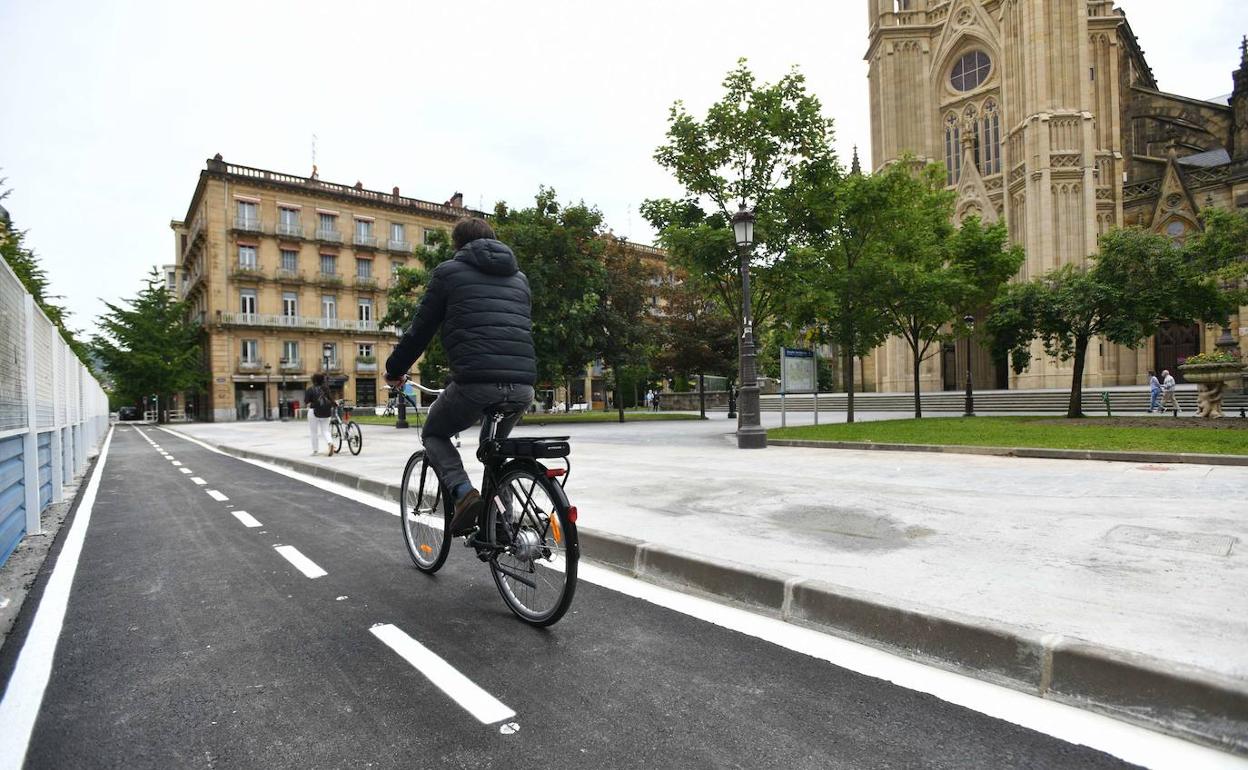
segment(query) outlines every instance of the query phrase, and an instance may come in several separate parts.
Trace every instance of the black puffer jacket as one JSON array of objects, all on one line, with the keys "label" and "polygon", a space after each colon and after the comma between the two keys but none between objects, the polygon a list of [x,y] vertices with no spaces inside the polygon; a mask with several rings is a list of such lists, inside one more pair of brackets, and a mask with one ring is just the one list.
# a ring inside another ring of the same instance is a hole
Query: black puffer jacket
[{"label": "black puffer jacket", "polygon": [[386,362],[386,374],[393,378],[405,373],[424,351],[440,324],[442,341],[449,359],[452,380],[458,383],[484,382],[536,384],[536,364],[531,329],[531,294],[527,278],[519,269],[516,257],[508,246],[495,239],[477,239],[458,251],[453,258],[435,268],[410,326]]}]

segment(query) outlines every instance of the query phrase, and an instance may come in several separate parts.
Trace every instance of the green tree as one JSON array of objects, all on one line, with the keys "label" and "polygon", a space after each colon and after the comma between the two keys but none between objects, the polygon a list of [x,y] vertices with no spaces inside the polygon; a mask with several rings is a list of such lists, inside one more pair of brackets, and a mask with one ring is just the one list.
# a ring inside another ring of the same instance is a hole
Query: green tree
[{"label": "green tree", "polygon": [[600,301],[607,286],[603,255],[607,242],[602,233],[603,218],[600,210],[583,204],[559,206],[554,190],[543,187],[538,190],[533,207],[512,210],[502,203],[496,206],[493,222],[498,237],[515,251],[531,286],[533,333],[540,381],[567,382],[584,372],[586,364],[594,360],[603,347]]},{"label": "green tree", "polygon": [[682,380],[691,374],[699,374],[700,391],[704,391],[704,381],[701,376],[707,374],[723,373],[732,382],[737,364],[737,321],[712,298],[707,297],[685,281],[674,281],[663,285],[661,293],[664,305],[659,321],[658,348],[652,361],[656,371],[674,380]]},{"label": "green tree", "polygon": [[174,300],[164,287],[159,273],[154,266],[136,298],[122,301],[126,306],[105,303],[108,311],[96,320],[101,332],[92,338],[92,346],[114,384],[114,396],[120,404],[137,404],[149,394],[157,394],[165,404],[175,392],[207,387],[209,377],[202,365],[202,328],[190,320],[187,303]]},{"label": "green tree", "polygon": [[1021,373],[1030,361],[1030,342],[1039,337],[1047,355],[1062,361],[1073,360],[1072,384],[1067,417],[1081,417],[1082,380],[1089,342],[1098,336],[1109,342],[1135,348],[1153,334],[1163,319],[1186,324],[1198,319],[1210,321],[1227,302],[1214,277],[1201,271],[1183,250],[1163,236],[1133,228],[1114,230],[1100,236],[1099,250],[1087,267],[1068,264],[1030,282],[1013,285],[995,301],[988,322],[996,354],[1008,353],[1016,373]]},{"label": "green tree", "polygon": [[757,218],[751,273],[751,308],[756,336],[767,329],[776,311],[777,302],[787,289],[782,269],[787,243],[777,221],[779,193],[792,183],[793,172],[802,164],[831,157],[832,122],[822,117],[820,101],[806,91],[805,79],[795,68],[774,84],[759,84],[743,58],[723,81],[725,93],[699,121],[678,100],[671,109],[665,143],[656,150],[655,160],[672,174],[686,191],[682,199],[655,199],[644,202],[641,213],[657,231],[674,264],[685,271],[690,285],[714,298],[736,320],[738,340],[743,330],[741,274],[730,220],[739,204],[752,203]]},{"label": "green tree", "polygon": [[622,370],[643,366],[648,360],[656,323],[651,315],[649,301],[660,278],[659,271],[641,259],[640,255],[623,241],[606,235],[602,254],[605,282],[604,290],[595,314],[594,327],[601,329],[598,352],[606,368],[610,370],[615,387],[619,421],[624,423],[624,400],[620,387],[628,378]]},{"label": "green tree", "polygon": [[1229,211],[1217,209],[1209,209],[1202,213],[1203,230],[1190,238],[1186,245],[1186,252],[1194,270],[1217,284],[1221,290],[1214,307],[1209,308],[1202,320],[1223,323],[1221,316],[1233,314],[1237,308],[1248,303],[1248,210]]}]

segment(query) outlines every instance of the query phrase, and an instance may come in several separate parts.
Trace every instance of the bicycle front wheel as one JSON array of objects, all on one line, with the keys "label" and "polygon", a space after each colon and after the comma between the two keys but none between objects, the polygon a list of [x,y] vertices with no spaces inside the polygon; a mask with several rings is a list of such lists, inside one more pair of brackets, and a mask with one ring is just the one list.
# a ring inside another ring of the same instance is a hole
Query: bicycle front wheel
[{"label": "bicycle front wheel", "polygon": [[341,424],[337,421],[332,421],[330,427],[330,443],[335,453],[341,452],[343,440],[343,429]]},{"label": "bicycle front wheel", "polygon": [[355,455],[359,455],[362,449],[362,430],[356,422],[350,422],[345,425],[346,441],[351,454]]},{"label": "bicycle front wheel", "polygon": [[412,453],[404,470],[400,498],[400,518],[406,547],[416,567],[424,572],[432,574],[441,567],[447,556],[451,540],[449,536],[452,507],[435,469],[426,461],[424,450]]},{"label": "bicycle front wheel", "polygon": [[558,621],[570,606],[575,589],[579,551],[576,526],[561,490],[537,468],[521,466],[504,472],[499,480],[497,493],[490,504],[490,531],[498,542],[507,545],[490,560],[492,575],[505,603],[520,619],[537,626],[548,626]]}]

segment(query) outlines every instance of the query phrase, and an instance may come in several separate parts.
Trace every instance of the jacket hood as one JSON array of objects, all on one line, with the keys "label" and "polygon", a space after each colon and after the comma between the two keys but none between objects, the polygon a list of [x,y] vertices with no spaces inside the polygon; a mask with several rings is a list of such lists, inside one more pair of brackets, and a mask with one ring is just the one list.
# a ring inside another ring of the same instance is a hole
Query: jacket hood
[{"label": "jacket hood", "polygon": [[455,259],[470,264],[482,272],[493,275],[508,276],[516,274],[519,270],[517,259],[511,249],[505,244],[497,240],[484,238],[472,241],[467,244],[455,254]]}]

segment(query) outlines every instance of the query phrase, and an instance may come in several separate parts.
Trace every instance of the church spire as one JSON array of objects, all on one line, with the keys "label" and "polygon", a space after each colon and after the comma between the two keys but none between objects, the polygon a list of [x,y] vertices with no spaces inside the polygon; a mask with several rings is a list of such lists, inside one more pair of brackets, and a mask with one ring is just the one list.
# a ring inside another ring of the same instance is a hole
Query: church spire
[{"label": "church spire", "polygon": [[1244,35],[1241,41],[1241,68],[1248,69],[1248,35]]},{"label": "church spire", "polygon": [[851,167],[850,171],[851,175],[861,175],[861,166],[856,145],[854,145],[853,150]]}]

